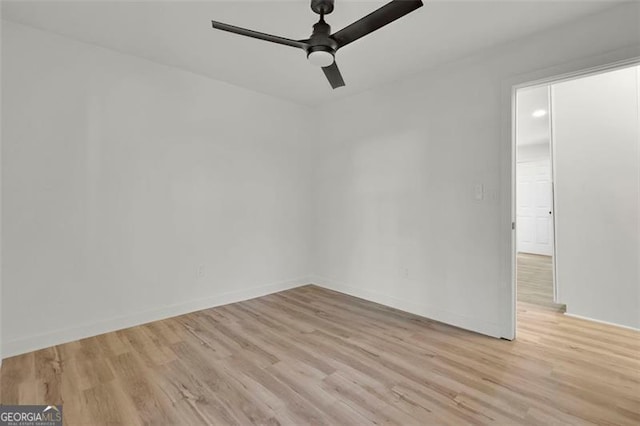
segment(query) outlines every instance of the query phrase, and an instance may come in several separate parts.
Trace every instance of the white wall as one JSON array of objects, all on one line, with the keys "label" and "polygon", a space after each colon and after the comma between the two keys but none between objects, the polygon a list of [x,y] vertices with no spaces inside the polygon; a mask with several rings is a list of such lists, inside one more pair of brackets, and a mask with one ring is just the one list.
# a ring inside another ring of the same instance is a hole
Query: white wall
[{"label": "white wall", "polygon": [[624,69],[552,85],[554,157],[556,175],[557,275],[560,301],[567,305],[567,313],[640,329],[640,277],[638,261],[640,254],[640,114],[638,108],[638,67]]},{"label": "white wall", "polygon": [[[330,123],[325,140],[317,148],[316,186],[316,244],[313,258],[317,281],[332,288],[494,336],[513,337],[512,288],[509,260],[511,235],[510,222],[510,146],[503,133],[503,123],[508,122],[509,100],[503,98],[505,82],[517,80],[522,75],[571,62],[585,62],[589,58],[630,47],[638,48],[640,38],[638,4],[630,3],[557,29],[486,52],[464,61],[424,72],[416,76],[332,104],[323,109],[325,123]],[[484,200],[475,200],[475,187],[483,184]]]},{"label": "white wall", "polygon": [[308,266],[310,188],[307,121],[308,109],[179,70],[4,21],[2,31],[2,131],[3,323],[4,356],[176,314],[262,294],[305,283]]},{"label": "white wall", "polygon": [[540,143],[518,146],[517,148],[518,152],[517,161],[519,163],[523,163],[537,161],[550,161],[550,146],[549,141]]}]

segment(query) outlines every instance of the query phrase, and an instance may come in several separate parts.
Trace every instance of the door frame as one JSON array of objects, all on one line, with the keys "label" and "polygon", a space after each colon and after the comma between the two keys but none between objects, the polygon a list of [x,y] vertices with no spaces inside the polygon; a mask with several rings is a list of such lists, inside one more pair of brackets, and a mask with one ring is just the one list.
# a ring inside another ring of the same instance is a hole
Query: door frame
[{"label": "door frame", "polygon": [[[515,131],[516,115],[516,91],[523,88],[548,85],[640,64],[640,47],[634,46],[613,51],[606,54],[585,58],[550,68],[540,70],[502,80],[502,94],[501,167],[501,215],[500,222],[503,228],[501,257],[502,271],[500,279],[503,311],[501,321],[503,325],[502,338],[512,340],[516,338],[517,324],[516,252],[516,204],[515,200],[516,180],[516,135]],[[557,262],[556,245],[554,241],[554,262]],[[557,235],[554,219],[554,240]],[[553,158],[553,134],[551,134],[552,152]],[[555,175],[552,157],[552,175]],[[554,209],[556,203],[554,190]]]},{"label": "door frame", "polygon": [[[550,83],[548,86],[548,103],[549,125],[550,151],[551,183],[552,199],[551,198],[552,218],[552,230],[553,234],[552,251],[552,272],[553,294],[553,302],[560,304],[559,289],[559,284],[557,278],[557,240],[556,217],[557,206],[556,193],[556,176],[555,157],[556,155],[555,146],[553,114],[553,109],[552,88]],[[517,300],[517,281],[515,284],[516,298]],[[517,276],[517,269],[516,271],[516,278]]]},{"label": "door frame", "polygon": [[[548,103],[549,125],[550,151],[551,192],[552,224],[553,239],[552,244],[552,267],[553,299],[554,303],[560,303],[559,292],[559,284],[557,278],[557,240],[556,217],[557,206],[556,193],[556,176],[555,157],[556,155],[555,146],[553,114],[553,107],[552,88],[550,83],[548,86]],[[516,284],[516,300],[517,298],[517,281]]]}]

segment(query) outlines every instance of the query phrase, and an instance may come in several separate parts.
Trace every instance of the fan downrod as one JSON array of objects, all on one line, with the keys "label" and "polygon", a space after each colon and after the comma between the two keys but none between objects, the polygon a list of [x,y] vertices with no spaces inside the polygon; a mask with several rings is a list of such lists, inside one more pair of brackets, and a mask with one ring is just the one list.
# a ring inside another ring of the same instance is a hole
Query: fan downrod
[{"label": "fan downrod", "polygon": [[322,15],[320,16],[329,14],[333,11],[334,7],[334,0],[311,0],[311,9],[317,14]]}]

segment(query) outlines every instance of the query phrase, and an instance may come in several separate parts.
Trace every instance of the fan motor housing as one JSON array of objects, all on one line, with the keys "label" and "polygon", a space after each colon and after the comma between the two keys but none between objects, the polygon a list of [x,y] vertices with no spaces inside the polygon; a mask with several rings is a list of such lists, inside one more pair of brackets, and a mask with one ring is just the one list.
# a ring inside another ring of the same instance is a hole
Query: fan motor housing
[{"label": "fan motor housing", "polygon": [[330,37],[331,27],[321,19],[322,20],[313,26],[313,32],[308,41],[307,55],[314,51],[321,50],[327,51],[334,54],[337,49],[337,42]]},{"label": "fan motor housing", "polygon": [[323,15],[329,14],[333,11],[334,7],[334,0],[311,0],[311,8],[316,14]]}]

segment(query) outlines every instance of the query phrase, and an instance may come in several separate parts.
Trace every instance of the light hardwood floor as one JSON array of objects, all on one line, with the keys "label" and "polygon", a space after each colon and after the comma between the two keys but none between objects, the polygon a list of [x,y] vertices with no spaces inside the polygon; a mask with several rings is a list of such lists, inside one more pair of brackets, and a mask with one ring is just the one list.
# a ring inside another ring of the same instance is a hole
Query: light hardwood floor
[{"label": "light hardwood floor", "polygon": [[518,301],[530,303],[554,309],[563,312],[566,310],[565,305],[553,303],[553,277],[552,256],[547,256],[523,253],[517,253],[517,291]]},{"label": "light hardwood floor", "polygon": [[1,369],[1,403],[64,404],[64,416],[68,425],[118,424],[129,425],[323,424],[344,425],[377,424],[427,425],[432,424],[605,424],[638,425],[640,421],[640,333],[567,317],[552,310],[520,302],[518,339],[513,342],[486,337],[314,286],[305,287],[127,329],[6,359]]}]

